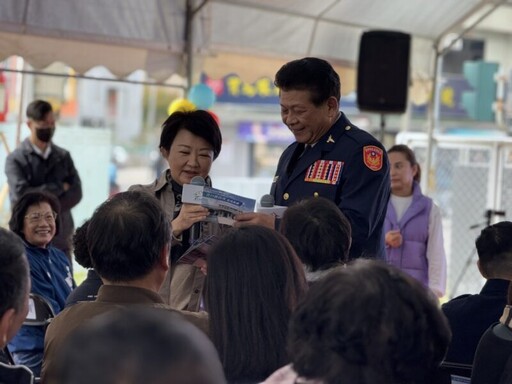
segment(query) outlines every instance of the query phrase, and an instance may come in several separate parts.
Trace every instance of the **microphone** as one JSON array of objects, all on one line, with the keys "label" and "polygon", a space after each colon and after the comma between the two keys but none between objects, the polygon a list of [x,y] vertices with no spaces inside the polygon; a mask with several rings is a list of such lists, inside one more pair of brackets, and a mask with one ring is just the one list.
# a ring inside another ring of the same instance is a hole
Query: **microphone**
[{"label": "microphone", "polygon": [[[190,231],[189,243],[191,244],[198,240],[202,235],[201,225],[201,221],[196,223],[191,226]],[[203,177],[199,176],[195,176],[191,179],[190,184],[197,186],[205,186],[206,184],[205,180]]]},{"label": "microphone", "polygon": [[274,205],[275,201],[273,195],[267,194],[262,196],[258,205],[256,209],[256,212],[275,215],[278,218],[282,218],[283,214],[287,207],[283,206]]},{"label": "microphone", "polygon": [[260,206],[263,207],[267,208],[275,206],[274,205],[275,201],[273,196],[269,194],[266,194],[262,196],[260,202]]}]

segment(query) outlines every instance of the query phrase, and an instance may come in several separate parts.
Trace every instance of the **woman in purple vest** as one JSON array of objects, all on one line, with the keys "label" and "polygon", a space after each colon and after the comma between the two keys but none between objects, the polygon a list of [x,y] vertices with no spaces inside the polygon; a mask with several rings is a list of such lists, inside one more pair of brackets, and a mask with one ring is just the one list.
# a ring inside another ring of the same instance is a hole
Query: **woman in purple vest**
[{"label": "woman in purple vest", "polygon": [[445,294],[446,282],[446,258],[444,250],[441,213],[439,207],[429,198],[423,195],[419,185],[421,174],[420,167],[412,150],[405,145],[396,145],[387,150],[390,164],[391,194],[388,206],[384,228],[386,248],[386,258],[388,263],[397,267],[406,272],[430,288],[439,298]]}]

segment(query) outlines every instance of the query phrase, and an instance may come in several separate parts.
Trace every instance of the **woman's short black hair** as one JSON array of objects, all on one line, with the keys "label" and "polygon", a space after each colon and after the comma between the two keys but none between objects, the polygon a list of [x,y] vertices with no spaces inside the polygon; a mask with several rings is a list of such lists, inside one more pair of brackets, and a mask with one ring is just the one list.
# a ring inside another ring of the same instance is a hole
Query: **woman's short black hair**
[{"label": "woman's short black hair", "polygon": [[176,112],[172,113],[163,124],[161,134],[159,147],[169,151],[172,144],[177,134],[181,129],[185,129],[193,134],[202,138],[212,146],[214,154],[214,159],[216,159],[220,153],[222,142],[222,137],[219,126],[216,121],[209,112],[202,110],[194,110],[196,111]]},{"label": "woman's short black hair", "polygon": [[19,236],[24,239],[25,239],[23,232],[24,224],[24,218],[30,206],[42,203],[48,203],[53,211],[57,213],[56,224],[56,236],[59,232],[60,224],[60,204],[57,198],[52,194],[44,192],[28,192],[21,196],[21,198],[16,202],[12,208],[12,214],[9,223],[9,228]]},{"label": "woman's short black hair", "polygon": [[301,377],[320,380],[326,384],[356,383],[363,384],[378,383],[431,384],[444,357],[451,338],[448,322],[438,306],[437,299],[420,283],[400,270],[381,261],[357,259],[345,268],[335,270],[311,286],[307,296],[291,317],[288,339],[288,351],[294,368]]}]

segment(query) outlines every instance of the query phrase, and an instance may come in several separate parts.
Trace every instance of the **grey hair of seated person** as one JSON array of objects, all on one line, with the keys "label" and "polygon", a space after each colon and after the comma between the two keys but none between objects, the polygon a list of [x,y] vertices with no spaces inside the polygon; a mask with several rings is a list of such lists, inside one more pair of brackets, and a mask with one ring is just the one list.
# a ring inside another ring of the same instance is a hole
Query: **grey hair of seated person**
[{"label": "grey hair of seated person", "polygon": [[178,313],[162,308],[149,308],[145,306],[137,306],[129,308],[118,309],[99,316],[74,331],[64,344],[57,357],[56,364],[57,382],[69,384],[220,384],[225,382],[223,371],[216,351],[209,339],[204,333],[181,317]]},{"label": "grey hair of seated person", "polygon": [[288,352],[294,368],[300,376],[321,381],[325,384],[355,383],[360,384],[378,383],[383,384],[433,384],[439,373],[439,366],[444,357],[451,338],[449,326],[434,297],[418,282],[403,272],[380,261],[357,259],[346,268],[331,273],[311,287],[306,297],[292,316],[288,338]]}]

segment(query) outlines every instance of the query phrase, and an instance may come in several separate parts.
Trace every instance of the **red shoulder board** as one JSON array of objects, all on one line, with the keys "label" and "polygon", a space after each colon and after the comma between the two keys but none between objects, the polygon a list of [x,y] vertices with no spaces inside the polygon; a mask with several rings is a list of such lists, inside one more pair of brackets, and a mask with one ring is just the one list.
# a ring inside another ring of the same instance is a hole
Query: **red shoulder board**
[{"label": "red shoulder board", "polygon": [[364,163],[370,170],[374,171],[378,171],[382,168],[383,162],[383,150],[376,146],[370,145],[372,146],[367,146],[363,147],[363,157]]}]

